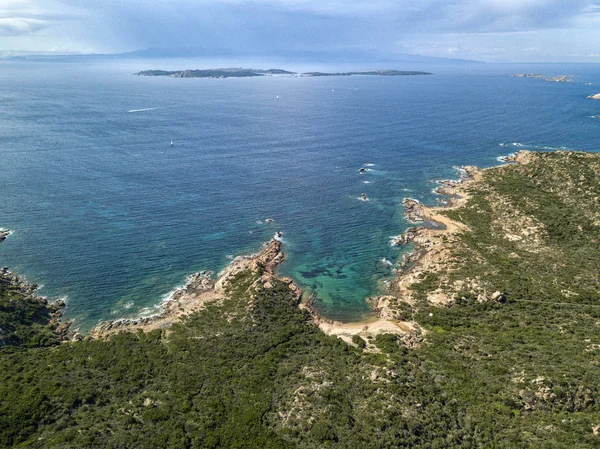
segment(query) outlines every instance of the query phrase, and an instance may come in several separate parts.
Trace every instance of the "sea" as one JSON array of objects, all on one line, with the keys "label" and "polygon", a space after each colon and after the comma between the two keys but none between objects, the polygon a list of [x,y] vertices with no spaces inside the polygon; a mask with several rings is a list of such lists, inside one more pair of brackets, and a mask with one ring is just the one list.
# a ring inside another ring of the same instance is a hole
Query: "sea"
[{"label": "sea", "polygon": [[[407,196],[428,204],[438,204],[434,180],[458,178],[458,165],[494,166],[500,157],[522,149],[600,151],[600,102],[585,98],[600,91],[600,64],[557,65],[461,64],[433,67],[395,65],[375,68],[434,71],[431,76],[271,77],[212,79],[181,79],[134,76],[137,70],[203,68],[215,67],[199,61],[1,59],[0,65],[0,227],[15,231],[0,246],[0,264],[40,286],[39,294],[66,301],[65,316],[83,333],[102,320],[155,314],[172,291],[185,284],[186,276],[201,270],[220,271],[236,256],[254,253],[280,230],[287,259],[278,271],[296,280],[315,300],[316,307],[328,318],[347,321],[362,320],[371,313],[365,299],[383,292],[404,249],[391,246],[390,240],[411,225],[404,218],[402,201]],[[527,72],[572,76],[573,82],[563,83],[509,76]],[[304,68],[290,63],[272,66],[298,71]],[[307,69],[340,70],[325,64]],[[351,71],[364,68],[349,64]]]}]

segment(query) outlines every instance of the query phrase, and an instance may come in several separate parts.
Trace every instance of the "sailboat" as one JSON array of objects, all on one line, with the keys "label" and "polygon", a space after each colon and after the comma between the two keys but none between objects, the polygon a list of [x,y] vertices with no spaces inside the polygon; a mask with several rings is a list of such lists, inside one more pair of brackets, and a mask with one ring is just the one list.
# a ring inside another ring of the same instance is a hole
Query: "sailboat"
[{"label": "sailboat", "polygon": [[170,142],[170,146],[174,146],[174,142],[172,139]]}]

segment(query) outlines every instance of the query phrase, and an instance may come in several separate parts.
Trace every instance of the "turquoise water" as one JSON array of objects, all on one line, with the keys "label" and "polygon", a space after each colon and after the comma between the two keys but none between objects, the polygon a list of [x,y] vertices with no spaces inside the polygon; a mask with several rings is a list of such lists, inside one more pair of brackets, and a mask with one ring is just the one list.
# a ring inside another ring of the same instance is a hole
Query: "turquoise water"
[{"label": "turquoise water", "polygon": [[[432,179],[457,177],[453,166],[469,164],[488,166],[496,164],[496,158],[520,148],[541,149],[571,148],[598,152],[600,121],[590,116],[600,114],[600,104],[584,97],[600,91],[599,65],[541,66],[484,66],[439,71],[435,76],[403,77],[200,79],[147,78],[131,76],[132,71],[150,68],[147,63],[109,64],[6,62],[0,63],[0,136],[2,200],[0,204],[0,226],[16,230],[0,247],[0,263],[42,285],[41,294],[67,298],[67,317],[84,330],[101,320],[155,311],[155,306],[190,274],[203,269],[219,270],[235,255],[254,251],[277,231],[283,231],[287,260],[280,270],[317,295],[319,308],[332,319],[359,319],[369,310],[364,302],[392,272],[384,258],[394,262],[400,254],[388,241],[406,228],[401,203],[405,195],[434,204]],[[572,84],[508,77],[515,72],[579,75]],[[358,169],[366,164],[373,164],[363,176]],[[363,191],[370,197],[367,203],[358,199]]]}]

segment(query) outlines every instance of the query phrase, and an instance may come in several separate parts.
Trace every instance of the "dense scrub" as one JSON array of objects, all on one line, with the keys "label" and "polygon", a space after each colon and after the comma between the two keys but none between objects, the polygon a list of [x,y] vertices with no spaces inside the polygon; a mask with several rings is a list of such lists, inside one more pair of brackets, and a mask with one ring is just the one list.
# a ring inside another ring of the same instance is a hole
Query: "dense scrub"
[{"label": "dense scrub", "polygon": [[50,305],[43,299],[33,295],[34,286],[29,286],[25,284],[15,275],[3,270],[0,274],[0,349],[4,346],[13,346],[38,347],[56,344],[60,338],[56,331],[57,324],[53,318],[59,313],[60,307],[54,305]]},{"label": "dense scrub", "polygon": [[[504,293],[503,301],[479,302],[467,286],[453,306],[435,308],[424,302],[417,306],[416,319],[428,332],[422,346],[408,350],[393,335],[380,335],[371,342],[380,352],[364,351],[365,342],[356,338],[357,348],[320,332],[306,312],[296,308],[294,296],[283,282],[259,292],[248,290],[259,273],[241,273],[235,282],[227,301],[190,316],[170,330],[118,334],[107,339],[58,344],[57,339],[19,338],[0,349],[0,447],[81,448],[183,448],[187,447],[268,448],[409,448],[477,447],[592,448],[600,445],[593,428],[600,425],[600,298],[598,292],[598,224],[597,183],[597,156],[547,155],[531,163],[488,172],[463,210],[450,212],[473,230],[461,236],[456,253],[473,259],[451,273],[452,279],[478,279],[480,283]],[[2,308],[2,322],[46,336],[55,334],[27,297],[4,291],[14,306]],[[518,206],[518,219],[543,224],[540,240],[525,236],[520,240],[507,239],[503,205],[507,200]],[[419,287],[423,292],[438,286],[432,273]]]}]

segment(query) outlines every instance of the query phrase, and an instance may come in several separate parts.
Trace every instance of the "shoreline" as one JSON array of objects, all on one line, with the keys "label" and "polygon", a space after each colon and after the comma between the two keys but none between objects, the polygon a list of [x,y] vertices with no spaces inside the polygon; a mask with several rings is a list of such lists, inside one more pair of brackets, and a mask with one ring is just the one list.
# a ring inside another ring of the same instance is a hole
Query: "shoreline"
[{"label": "shoreline", "polygon": [[[399,235],[392,237],[390,241],[393,246],[401,246],[411,243],[415,248],[409,253],[404,255],[402,261],[397,262],[396,275],[387,288],[389,294],[370,297],[365,300],[371,305],[374,314],[372,318],[356,322],[344,322],[326,319],[313,310],[313,320],[325,334],[336,336],[350,344],[354,344],[352,339],[356,336],[370,340],[382,333],[390,333],[398,335],[405,345],[409,347],[419,346],[426,332],[413,318],[415,312],[411,309],[414,305],[410,286],[415,283],[422,272],[445,260],[442,256],[447,252],[448,246],[442,250],[442,237],[468,230],[465,226],[450,219],[440,212],[459,207],[468,200],[467,186],[479,180],[484,170],[493,169],[504,165],[497,165],[483,169],[473,166],[455,167],[461,173],[459,180],[439,180],[434,193],[448,197],[443,206],[426,206],[415,199],[406,197],[403,201],[406,220],[412,225]],[[406,303],[410,308],[410,318],[407,312],[402,312],[397,308],[398,303]],[[513,161],[515,157],[505,156],[506,161]]]},{"label": "shoreline", "polygon": [[[504,167],[506,163],[527,163],[531,152],[526,149],[500,158],[502,164],[484,168],[473,166],[456,167],[461,173],[460,179],[436,181],[439,185],[434,192],[447,198],[442,206],[427,206],[412,198],[404,198],[405,218],[413,225],[400,235],[392,237],[391,243],[396,246],[411,244],[415,247],[410,253],[404,255],[402,262],[398,263],[397,274],[388,287],[389,294],[367,298],[374,312],[373,318],[357,322],[343,322],[328,320],[314,312],[313,319],[326,335],[335,335],[350,343],[355,335],[369,339],[380,333],[393,333],[399,335],[402,341],[409,347],[420,344],[426,332],[413,320],[415,301],[411,286],[419,282],[422,274],[440,269],[447,264],[452,256],[450,250],[457,234],[470,231],[467,226],[448,217],[443,212],[462,207],[470,199],[468,187],[481,179],[484,172]],[[432,304],[440,306],[449,304],[454,300],[440,289],[427,297]],[[410,319],[393,304],[404,303],[410,308]]]},{"label": "shoreline", "polygon": [[37,284],[29,284],[26,279],[19,275],[10,271],[7,267],[0,268],[0,283],[3,284],[3,288],[14,289],[26,300],[40,305],[46,308],[49,313],[49,319],[48,324],[54,333],[58,341],[63,342],[74,340],[79,338],[79,334],[71,329],[72,322],[61,320],[65,304],[64,299],[57,299],[53,301],[49,301],[46,297],[37,295],[36,292],[39,287]]},{"label": "shoreline", "polygon": [[290,278],[276,276],[275,271],[276,267],[283,262],[285,256],[281,250],[282,242],[274,237],[270,242],[263,243],[259,252],[251,255],[242,255],[237,257],[214,278],[211,271],[201,271],[191,275],[187,279],[186,285],[175,290],[161,305],[161,311],[153,316],[100,322],[89,331],[88,335],[93,338],[102,338],[123,331],[133,331],[140,330],[147,332],[159,329],[166,329],[191,314],[203,310],[210,304],[218,304],[228,299],[228,290],[232,282],[238,274],[247,271],[260,274],[260,278],[251,286],[266,289],[272,288],[272,282],[276,280],[283,281],[295,295],[299,303],[303,292]]},{"label": "shoreline", "polygon": [[[389,294],[365,298],[372,310],[372,316],[359,321],[344,322],[329,319],[321,315],[312,304],[312,298],[303,299],[303,290],[290,278],[276,276],[276,269],[286,257],[281,250],[282,243],[277,237],[263,244],[256,254],[238,256],[214,277],[212,271],[201,271],[188,276],[184,286],[177,288],[165,299],[158,304],[159,311],[152,315],[103,321],[95,325],[86,335],[92,338],[102,338],[123,331],[149,331],[167,328],[191,314],[205,309],[208,304],[219,303],[227,299],[227,289],[234,277],[243,271],[261,272],[260,282],[263,288],[271,288],[270,281],[277,280],[285,282],[294,293],[301,309],[308,310],[314,323],[327,335],[334,335],[353,345],[352,338],[356,336],[370,340],[383,332],[396,334],[409,346],[419,345],[425,332],[412,318],[400,313],[393,305],[399,302],[414,306],[414,298],[410,288],[425,271],[433,271],[447,262],[454,234],[469,230],[466,226],[447,217],[443,212],[464,205],[469,197],[467,190],[470,184],[479,180],[484,171],[502,167],[505,163],[482,169],[472,166],[456,167],[460,174],[460,180],[437,180],[439,186],[434,189],[435,193],[447,198],[442,206],[427,206],[412,198],[403,198],[406,220],[413,225],[397,236],[390,238],[393,246],[412,244],[415,248],[396,263],[396,274],[387,287]],[[72,323],[60,321],[65,303],[59,299],[49,304],[57,309],[56,323],[61,326],[65,326],[64,339],[82,339],[81,335],[67,331]],[[450,303],[451,299],[441,290],[427,298],[432,304],[442,305]],[[502,158],[502,162],[524,162],[529,151],[521,151]],[[0,242],[13,232],[0,229]],[[5,270],[2,274],[9,273],[23,285],[27,285],[22,278]],[[31,295],[38,286],[29,286]],[[46,298],[35,296],[39,300],[49,302]]]},{"label": "shoreline", "polygon": [[[470,184],[479,180],[484,171],[504,166],[503,164],[481,169],[474,166],[457,167],[461,174],[459,180],[440,180],[435,192],[448,198],[443,206],[427,206],[409,197],[403,200],[407,222],[414,224],[403,233],[395,237],[392,243],[398,246],[409,243],[415,246],[414,250],[405,256],[388,288],[390,294],[366,298],[372,309],[373,315],[365,320],[346,322],[328,319],[320,314],[312,304],[313,298],[303,298],[303,291],[291,278],[276,276],[276,268],[286,257],[281,250],[282,242],[276,239],[264,243],[258,253],[237,257],[214,278],[211,271],[201,271],[188,277],[184,286],[175,290],[161,305],[161,311],[151,316],[101,322],[92,328],[88,335],[93,338],[101,338],[123,331],[165,329],[192,313],[201,311],[209,304],[218,304],[227,299],[227,287],[236,274],[246,270],[263,273],[259,279],[262,288],[271,288],[271,280],[283,280],[294,293],[298,302],[298,307],[309,312],[314,323],[327,335],[334,335],[352,345],[355,336],[370,340],[383,333],[397,334],[407,346],[415,346],[422,342],[425,331],[410,317],[398,311],[395,305],[399,302],[415,306],[410,288],[424,271],[443,265],[448,259],[453,235],[469,230],[466,226],[447,217],[443,212],[464,205],[469,197],[467,190]],[[441,291],[429,299],[433,304],[443,305],[452,301]],[[527,150],[503,157],[503,162],[521,162]]]},{"label": "shoreline", "polygon": [[[436,194],[445,196],[447,200],[443,206],[427,206],[409,198],[405,198],[404,203],[406,210],[406,219],[416,225],[408,229],[399,236],[395,237],[395,243],[399,246],[409,243],[414,245],[414,250],[405,257],[398,275],[391,285],[390,290],[402,301],[412,306],[415,306],[414,295],[411,286],[421,281],[421,276],[427,273],[436,273],[449,265],[453,257],[451,250],[456,243],[457,235],[471,230],[465,224],[451,219],[444,212],[460,208],[466,204],[470,198],[469,187],[473,184],[479,182],[485,172],[500,169],[508,163],[527,164],[535,152],[527,150],[521,150],[498,159],[503,163],[485,168],[473,166],[459,167],[464,172],[459,181],[442,181],[440,186],[435,189]],[[454,301],[446,292],[439,288],[427,295],[427,300],[434,305],[442,306],[450,304]],[[433,223],[437,226],[426,225]]]}]

